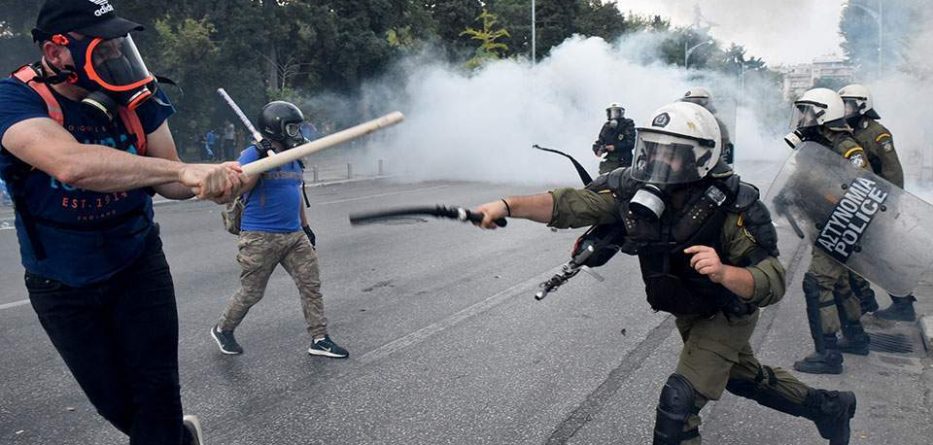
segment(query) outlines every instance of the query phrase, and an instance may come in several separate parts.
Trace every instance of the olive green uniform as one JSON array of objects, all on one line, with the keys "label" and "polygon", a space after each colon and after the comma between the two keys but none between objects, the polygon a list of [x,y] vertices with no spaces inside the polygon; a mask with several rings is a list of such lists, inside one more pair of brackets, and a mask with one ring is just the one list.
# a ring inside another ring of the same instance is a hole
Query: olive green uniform
[{"label": "olive green uniform", "polygon": [[[812,257],[810,267],[805,275],[803,285],[805,297],[812,299],[818,294],[818,300],[820,324],[823,335],[831,335],[839,332],[842,327],[838,307],[842,309],[847,322],[857,323],[861,316],[860,300],[853,294],[849,279],[849,271],[821,250],[814,248],[812,252]],[[831,141],[833,150],[850,161],[860,156],[866,161],[860,167],[867,168],[867,155],[862,147],[852,137],[845,133],[840,133],[835,140]],[[808,300],[808,305],[814,304]],[[813,333],[814,337],[819,334]]]},{"label": "olive green uniform", "polygon": [[[905,188],[903,169],[896,151],[891,132],[876,120],[866,116],[862,116],[852,125],[854,138],[865,150],[872,169],[875,173],[900,188]],[[874,293],[869,282],[857,274],[851,273],[851,285],[862,300],[870,300],[876,309],[877,303],[874,298]]]},{"label": "olive green uniform", "polygon": [[[721,311],[711,317],[699,316],[676,316],[676,325],[684,343],[675,373],[684,377],[695,390],[694,408],[686,420],[683,432],[695,431],[700,423],[699,411],[709,400],[718,400],[726,389],[738,395],[756,400],[765,405],[796,415],[805,415],[791,411],[804,404],[811,389],[785,370],[762,365],[756,359],[749,341],[759,317],[759,308],[778,302],[785,293],[785,270],[775,256],[768,256],[747,268],[754,280],[754,293],[748,302],[755,308],[747,315],[726,315]],[[619,222],[619,203],[611,192],[597,192],[589,190],[559,189],[552,191],[554,206],[550,226],[559,228],[578,227]],[[756,240],[743,224],[744,214],[729,214],[721,230],[721,245],[727,254],[723,261],[738,265],[757,246]],[[699,444],[701,439],[697,436],[684,439],[681,444]],[[774,399],[787,404],[783,408],[774,406]],[[764,400],[766,392],[772,399]]]}]

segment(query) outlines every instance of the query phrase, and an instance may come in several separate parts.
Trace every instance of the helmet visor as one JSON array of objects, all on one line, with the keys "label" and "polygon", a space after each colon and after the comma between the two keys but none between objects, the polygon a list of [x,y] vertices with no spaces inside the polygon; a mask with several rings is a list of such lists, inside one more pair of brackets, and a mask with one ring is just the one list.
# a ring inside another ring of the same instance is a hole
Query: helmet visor
[{"label": "helmet visor", "polygon": [[790,125],[790,129],[798,129],[815,127],[821,125],[821,119],[826,112],[826,107],[820,104],[805,102],[796,102]]},{"label": "helmet visor", "polygon": [[129,91],[143,86],[154,80],[146,67],[131,37],[128,35],[111,39],[96,38],[88,45],[85,69],[89,77],[106,89],[117,92]]},{"label": "helmet visor", "polygon": [[845,114],[846,118],[850,118],[859,116],[863,114],[866,105],[864,99],[852,97],[848,97],[843,99],[845,107]]},{"label": "helmet visor", "polygon": [[612,107],[608,109],[609,118],[612,119],[618,119],[622,117],[624,110],[620,107]]},{"label": "helmet visor", "polygon": [[632,175],[633,179],[647,183],[660,184],[679,184],[697,181],[701,179],[698,172],[696,154],[698,148],[695,141],[670,135],[654,134],[641,131],[636,143]]}]

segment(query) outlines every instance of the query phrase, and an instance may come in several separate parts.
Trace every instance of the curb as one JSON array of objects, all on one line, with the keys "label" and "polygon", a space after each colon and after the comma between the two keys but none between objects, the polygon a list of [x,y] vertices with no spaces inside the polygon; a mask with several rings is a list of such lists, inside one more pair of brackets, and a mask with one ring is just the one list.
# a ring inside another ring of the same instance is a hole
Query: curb
[{"label": "curb", "polygon": [[923,342],[925,347],[928,352],[933,351],[933,315],[927,315],[921,317],[918,322],[922,335]]}]

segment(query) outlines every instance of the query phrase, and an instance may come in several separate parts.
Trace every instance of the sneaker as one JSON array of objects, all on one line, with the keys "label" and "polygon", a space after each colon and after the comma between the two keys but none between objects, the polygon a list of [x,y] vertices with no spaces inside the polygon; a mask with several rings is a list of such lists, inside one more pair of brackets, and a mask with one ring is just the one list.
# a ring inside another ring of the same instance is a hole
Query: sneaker
[{"label": "sneaker", "polygon": [[218,325],[211,328],[211,335],[217,344],[221,352],[228,355],[238,355],[243,353],[243,349],[237,342],[232,331],[221,331]]},{"label": "sneaker", "polygon": [[183,424],[186,433],[185,444],[196,445],[204,445],[203,434],[198,417],[193,415],[185,415],[183,418]]},{"label": "sneaker", "polygon": [[328,334],[324,337],[313,341],[309,347],[308,352],[311,355],[315,355],[333,358],[345,358],[349,355],[348,351],[338,345],[332,341]]}]

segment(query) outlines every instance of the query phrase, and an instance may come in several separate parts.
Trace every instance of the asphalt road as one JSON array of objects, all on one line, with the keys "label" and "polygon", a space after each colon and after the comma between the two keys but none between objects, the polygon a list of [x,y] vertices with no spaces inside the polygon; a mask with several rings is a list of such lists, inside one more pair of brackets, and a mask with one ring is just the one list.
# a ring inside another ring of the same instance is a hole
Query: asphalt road
[{"label": "asphalt road", "polygon": [[[346,221],[348,213],[391,206],[440,203],[472,205],[506,195],[539,190],[518,186],[440,182],[403,185],[381,180],[312,188],[312,223],[318,236],[325,304],[331,336],[352,353],[347,361],[311,357],[305,353],[308,341],[294,285],[282,269],[273,276],[264,300],[253,309],[236,333],[247,353],[234,357],[221,355],[207,332],[237,286],[236,239],[222,230],[218,208],[208,203],[188,202],[161,206],[156,210],[176,284],[180,319],[180,354],[184,409],[201,417],[209,444],[382,444],[649,443],[658,392],[675,365],[680,342],[669,316],[652,312],[646,303],[636,259],[620,255],[600,271],[603,283],[583,273],[541,303],[531,298],[537,286],[566,261],[571,244],[581,231],[555,231],[524,221],[511,221],[507,229],[488,233],[451,221],[426,220],[351,228]],[[42,331],[26,299],[14,232],[0,229],[0,444],[122,444],[127,440],[96,415]],[[805,379],[821,386],[862,389],[877,399],[861,399],[852,443],[930,443],[931,382],[927,359],[917,356],[881,368],[881,378],[869,373],[878,355],[846,361],[855,377]],[[778,414],[728,395],[703,411],[706,444],[823,444],[810,421]],[[785,302],[764,311],[755,340],[763,362],[785,368],[811,348],[799,288],[802,271],[792,259],[807,257],[790,236],[783,236],[781,248],[793,282]],[[866,382],[885,380],[888,391],[851,382],[860,374]],[[760,167],[746,175],[763,183],[771,168]]]}]

